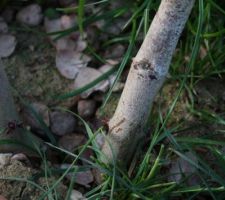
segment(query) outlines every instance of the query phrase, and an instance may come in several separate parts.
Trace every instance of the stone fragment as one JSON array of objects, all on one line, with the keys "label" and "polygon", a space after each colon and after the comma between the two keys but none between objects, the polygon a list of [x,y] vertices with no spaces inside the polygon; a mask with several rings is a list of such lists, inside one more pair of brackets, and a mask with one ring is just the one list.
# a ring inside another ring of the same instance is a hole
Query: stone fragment
[{"label": "stone fragment", "polygon": [[4,34],[8,32],[8,26],[6,22],[5,22],[3,18],[0,17],[0,34]]},{"label": "stone fragment", "polygon": [[80,100],[78,103],[78,108],[77,106],[78,113],[81,117],[85,118],[90,117],[94,115],[96,110],[96,102],[93,100]]},{"label": "stone fragment", "polygon": [[15,11],[10,7],[6,7],[1,14],[1,16],[4,20],[4,21],[8,23],[12,22],[12,21],[14,17],[14,13]]},{"label": "stone fragment", "polygon": [[31,105],[33,111],[31,109],[27,108],[26,107],[23,111],[23,117],[26,122],[31,128],[32,129],[36,131],[42,135],[44,130],[42,125],[38,120],[38,119],[33,112],[34,111],[35,111],[38,116],[42,119],[47,126],[49,126],[50,122],[49,115],[49,110],[47,106],[40,102],[33,102]]},{"label": "stone fragment", "polygon": [[77,134],[71,133],[73,134],[67,134],[63,136],[60,138],[58,144],[59,142],[59,147],[69,151],[72,152],[82,145],[84,145],[86,141],[86,139],[84,135],[82,134]]},{"label": "stone fragment", "polygon": [[15,160],[23,162],[29,165],[31,165],[30,161],[26,155],[22,153],[16,153],[18,154],[14,154],[11,158],[11,161],[14,161]]},{"label": "stone fragment", "polygon": [[103,145],[105,141],[105,138],[103,134],[97,134],[97,136],[95,138],[96,142],[99,146],[100,149]]},{"label": "stone fragment", "polygon": [[91,171],[92,170],[88,170],[86,171],[77,172],[75,176],[75,182],[78,184],[82,185],[86,187],[91,187],[88,185],[94,181],[94,177]]},{"label": "stone fragment", "polygon": [[[79,171],[75,172],[75,174],[70,172],[70,174],[69,172],[66,176],[70,181],[73,177],[74,182],[81,185],[87,187],[91,187],[88,185],[94,181],[94,177],[91,170],[88,169],[84,171]],[[66,169],[70,167],[72,165],[64,163],[66,164],[64,164],[60,165],[61,170],[62,169]],[[78,168],[80,167],[78,166],[77,166]]]},{"label": "stone fragment", "polygon": [[76,190],[72,190],[70,198],[70,200],[86,200],[86,199],[82,194],[81,192],[80,194],[80,192]]},{"label": "stone fragment", "polygon": [[88,161],[92,161],[91,160],[94,155],[94,153],[92,149],[88,148],[87,147],[81,155],[83,165],[90,165]]},{"label": "stone fragment", "polygon": [[123,57],[125,50],[126,50],[124,46],[120,44],[117,44],[113,45],[106,50],[104,57],[108,59],[118,59],[122,57]]},{"label": "stone fragment", "polygon": [[[59,18],[51,19],[47,17],[45,17],[44,22],[44,26],[47,33],[52,33],[62,31],[71,28],[75,25],[75,16],[73,15],[64,15]],[[55,39],[60,35],[56,33],[49,36],[53,45],[55,45],[55,41],[52,41]]]},{"label": "stone fragment", "polygon": [[[117,61],[109,60],[109,62],[101,66],[98,70],[102,72],[103,73],[105,73],[112,69],[114,66],[115,68],[116,63],[117,65],[118,63]],[[111,87],[114,82],[116,78],[115,72],[113,75],[112,73],[111,77],[110,75],[108,79],[110,83],[110,85]]]},{"label": "stone fragment", "polygon": [[50,122],[51,130],[55,135],[62,136],[66,134],[68,134],[74,132],[76,125],[76,121],[75,117],[71,114],[67,112],[58,111],[54,111],[50,113]]},{"label": "stone fragment", "polygon": [[32,4],[25,7],[18,12],[16,16],[17,21],[23,24],[30,26],[36,26],[40,24],[43,18],[42,10],[40,6],[37,4]]},{"label": "stone fragment", "polygon": [[0,57],[4,58],[9,56],[14,52],[16,45],[17,41],[16,43],[16,38],[12,35],[7,34],[4,34],[0,35]]}]

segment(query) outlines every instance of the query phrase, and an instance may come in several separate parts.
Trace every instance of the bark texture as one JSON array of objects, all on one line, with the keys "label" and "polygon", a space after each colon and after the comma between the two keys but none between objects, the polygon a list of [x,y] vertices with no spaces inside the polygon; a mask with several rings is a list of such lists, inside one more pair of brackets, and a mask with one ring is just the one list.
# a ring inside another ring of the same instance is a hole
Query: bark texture
[{"label": "bark texture", "polygon": [[[7,127],[9,122],[11,122],[15,121],[20,122],[19,116],[16,109],[11,92],[11,90],[10,85],[5,72],[4,67],[1,60],[0,61],[0,128],[1,132],[0,137],[0,153],[5,152],[25,152],[25,153],[29,152],[30,155],[34,155],[34,153],[29,151],[25,146],[35,147],[32,145],[36,145],[40,146],[42,142],[39,138],[32,136],[34,135],[29,135],[19,128],[17,128],[13,131],[7,133]],[[4,144],[3,140],[12,140],[20,143],[24,145],[7,144]],[[32,137],[32,142],[31,140]]]},{"label": "bark texture", "polygon": [[179,38],[191,11],[195,0],[162,0],[159,8],[154,18],[143,43],[139,51],[133,60],[129,74],[120,100],[114,115],[109,122],[109,132],[102,149],[105,156],[102,160],[107,163],[113,163],[113,155],[117,162],[124,164],[128,163],[132,157],[137,146],[144,135],[143,129],[152,105],[155,96],[163,84],[169,68],[170,62]]}]

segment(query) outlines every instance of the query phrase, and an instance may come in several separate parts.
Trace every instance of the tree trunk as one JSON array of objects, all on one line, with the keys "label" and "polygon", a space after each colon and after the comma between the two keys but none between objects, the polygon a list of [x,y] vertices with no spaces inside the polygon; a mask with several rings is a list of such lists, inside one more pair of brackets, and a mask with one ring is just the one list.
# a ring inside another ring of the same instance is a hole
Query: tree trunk
[{"label": "tree trunk", "polygon": [[109,122],[109,132],[102,149],[105,156],[102,160],[107,163],[112,163],[113,159],[122,164],[128,164],[134,153],[137,146],[144,135],[143,129],[152,105],[155,96],[163,84],[168,71],[172,56],[180,36],[194,4],[194,0],[162,0],[159,8],[154,18],[143,43],[139,51],[133,60],[129,74],[120,100],[114,115]]},{"label": "tree trunk", "polygon": [[16,109],[11,92],[11,90],[10,85],[5,72],[4,67],[1,60],[0,61],[0,153],[7,152],[14,152],[12,153],[18,152],[22,152],[29,153],[29,155],[35,155],[35,153],[29,149],[34,148],[34,146],[39,147],[42,143],[40,139],[26,132],[22,129],[18,127],[9,132],[8,123],[10,122],[14,123],[16,122],[20,122],[19,116],[16,110]]}]

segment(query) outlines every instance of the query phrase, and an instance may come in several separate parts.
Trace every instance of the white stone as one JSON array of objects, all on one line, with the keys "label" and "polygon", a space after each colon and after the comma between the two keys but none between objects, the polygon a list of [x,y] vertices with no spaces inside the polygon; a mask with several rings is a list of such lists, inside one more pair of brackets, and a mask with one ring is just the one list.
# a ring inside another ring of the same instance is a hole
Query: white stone
[{"label": "white stone", "polygon": [[76,125],[76,119],[71,113],[60,111],[54,111],[50,113],[50,119],[51,131],[55,134],[59,136],[62,136],[66,134],[73,133],[75,129]]}]

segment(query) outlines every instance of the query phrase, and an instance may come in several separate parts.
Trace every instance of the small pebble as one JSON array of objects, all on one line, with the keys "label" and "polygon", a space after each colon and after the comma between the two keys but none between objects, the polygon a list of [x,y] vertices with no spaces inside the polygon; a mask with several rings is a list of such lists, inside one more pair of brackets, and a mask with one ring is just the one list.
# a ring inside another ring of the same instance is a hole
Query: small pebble
[{"label": "small pebble", "polygon": [[11,158],[13,154],[11,153],[0,153],[0,169],[2,169],[2,168],[10,163]]},{"label": "small pebble", "polygon": [[2,19],[0,17],[0,34],[3,34],[8,32],[8,26],[6,22]]},{"label": "small pebble", "polygon": [[93,100],[80,100],[78,103],[78,108],[77,106],[78,112],[78,113],[81,117],[86,118],[90,117],[94,115],[96,110],[96,102]]},{"label": "small pebble", "polygon": [[86,200],[86,199],[82,194],[81,192],[80,194],[80,192],[76,190],[72,190],[70,198],[70,200]]},{"label": "small pebble", "polygon": [[55,111],[50,113],[50,123],[52,132],[56,135],[61,136],[74,132],[76,125],[76,121],[75,117],[71,114],[67,112],[57,111]]},{"label": "small pebble", "polygon": [[[94,181],[94,177],[91,170],[88,169],[84,171],[79,171],[74,174],[75,173],[69,173],[65,176],[70,180],[73,178],[74,178],[75,183],[79,184],[86,187],[90,187],[90,185],[88,185]],[[70,167],[70,164],[63,163],[65,164],[60,165],[60,169],[66,169]],[[78,166],[77,166],[78,168],[80,167]],[[76,176],[74,177],[72,176]]]},{"label": "small pebble", "polygon": [[14,17],[14,13],[15,11],[10,7],[6,7],[1,14],[1,16],[4,20],[4,21],[8,23],[12,22]]},{"label": "small pebble", "polygon": [[16,45],[17,41],[16,43],[16,38],[12,35],[7,34],[4,34],[0,35],[0,57],[4,58],[9,56],[14,52]]},{"label": "small pebble", "polygon": [[[26,107],[23,111],[23,117],[26,123],[34,130],[40,134],[43,134],[43,127],[35,116],[31,109],[27,108]],[[49,115],[49,111],[47,106],[40,102],[33,102],[31,105],[31,106],[38,115],[44,122],[48,127],[50,123]]]},{"label": "small pebble", "polygon": [[84,135],[82,134],[77,134],[73,133],[71,134],[67,134],[61,137],[58,142],[59,143],[59,147],[69,151],[72,152],[82,145],[84,145],[86,141],[86,139]]},{"label": "small pebble", "polygon": [[42,10],[40,6],[37,4],[32,4],[25,7],[18,12],[16,17],[17,21],[23,24],[30,26],[36,26],[40,24],[43,18]]}]

